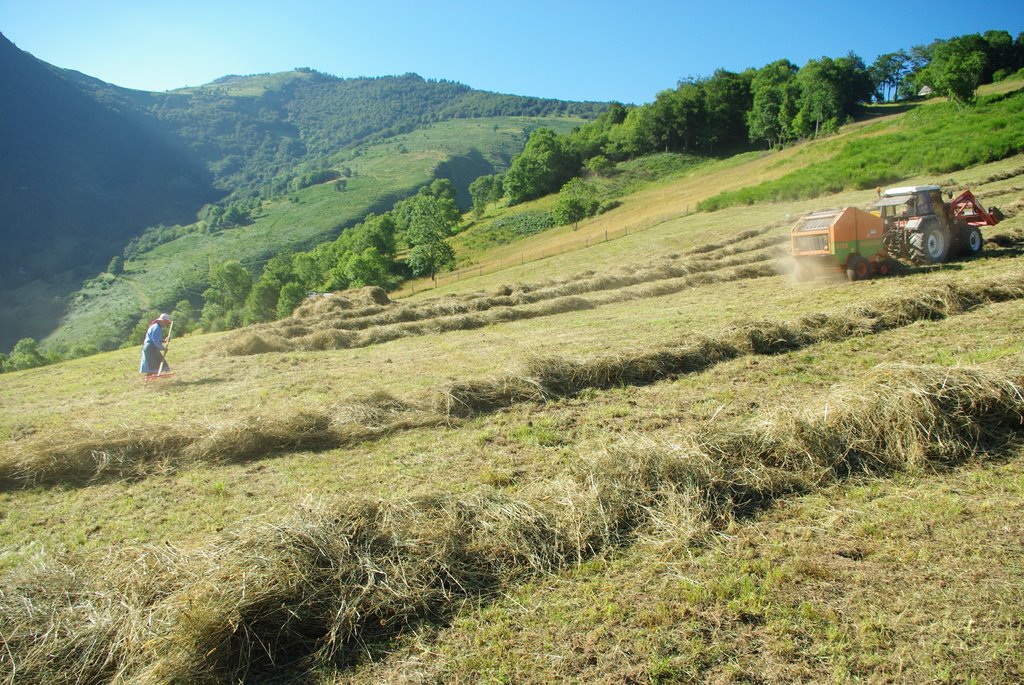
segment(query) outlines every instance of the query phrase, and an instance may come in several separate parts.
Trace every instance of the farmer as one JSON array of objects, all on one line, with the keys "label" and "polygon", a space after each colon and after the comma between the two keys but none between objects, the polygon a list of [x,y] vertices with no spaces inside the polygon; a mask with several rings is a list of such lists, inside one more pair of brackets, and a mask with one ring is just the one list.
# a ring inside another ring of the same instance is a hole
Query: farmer
[{"label": "farmer", "polygon": [[146,334],[142,350],[140,373],[152,376],[170,368],[166,363],[163,352],[166,348],[164,344],[164,327],[171,325],[171,319],[167,313],[162,313],[158,318],[151,322]]}]

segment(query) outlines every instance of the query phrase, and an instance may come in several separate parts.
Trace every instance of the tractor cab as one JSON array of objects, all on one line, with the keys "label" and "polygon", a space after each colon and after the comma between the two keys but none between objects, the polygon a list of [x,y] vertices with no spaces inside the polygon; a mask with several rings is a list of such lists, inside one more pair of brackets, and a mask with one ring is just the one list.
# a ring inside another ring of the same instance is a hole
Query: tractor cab
[{"label": "tractor cab", "polygon": [[884,223],[887,229],[894,228],[905,229],[908,223],[916,218],[915,224],[919,225],[922,217],[933,215],[943,224],[949,223],[941,196],[941,188],[935,185],[892,188],[886,190],[877,205]]}]

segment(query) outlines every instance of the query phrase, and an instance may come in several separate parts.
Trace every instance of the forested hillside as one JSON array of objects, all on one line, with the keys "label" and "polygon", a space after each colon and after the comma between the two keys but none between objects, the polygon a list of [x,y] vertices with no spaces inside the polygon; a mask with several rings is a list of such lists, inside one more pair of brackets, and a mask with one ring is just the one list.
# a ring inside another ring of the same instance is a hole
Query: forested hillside
[{"label": "forested hillside", "polygon": [[328,166],[339,152],[355,146],[409,132],[420,126],[447,119],[504,116],[595,116],[607,106],[599,103],[578,103],[485,93],[451,81],[428,81],[415,74],[374,78],[342,79],[305,68],[291,72],[251,76],[226,76],[208,85],[165,93],[127,93],[134,104],[146,110],[202,157],[215,173],[216,185],[237,198],[278,196],[319,165]]},{"label": "forested hillside", "polygon": [[[212,202],[224,194],[213,187],[213,175],[200,158],[146,114],[94,96],[87,88],[111,88],[78,74],[58,70],[21,51],[0,34],[0,188],[0,290],[6,292],[17,285],[37,279],[51,279],[56,273],[107,262],[113,251],[148,224],[186,222],[204,202]],[[7,330],[17,327],[17,322],[2,318],[0,328]]]},{"label": "forested hillside", "polygon": [[[427,81],[413,74],[396,77],[342,79],[306,70],[270,75],[225,77],[207,86],[162,93],[131,91],[38,61],[0,35],[0,70],[4,75],[0,107],[0,254],[0,289],[7,303],[0,313],[0,350],[25,337],[43,338],[53,331],[65,309],[65,298],[105,267],[148,227],[187,225],[202,219],[219,227],[245,224],[256,198],[268,199],[340,176],[352,158],[364,153],[366,144],[447,119],[485,115],[593,116],[605,106],[484,93],[456,83]],[[362,210],[369,211],[377,202],[371,199]]]}]

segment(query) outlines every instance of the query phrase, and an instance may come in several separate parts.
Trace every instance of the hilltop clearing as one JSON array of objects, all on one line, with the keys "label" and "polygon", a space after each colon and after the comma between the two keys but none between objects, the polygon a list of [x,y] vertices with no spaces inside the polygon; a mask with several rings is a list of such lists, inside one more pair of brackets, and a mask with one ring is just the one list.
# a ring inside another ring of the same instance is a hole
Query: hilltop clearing
[{"label": "hilltop clearing", "polygon": [[676,198],[699,192],[688,176],[622,201],[640,215],[664,217],[643,230],[395,302],[376,290],[311,300],[286,321],[219,334],[181,338],[172,345],[173,377],[147,383],[135,378],[138,350],[124,350],[0,377],[0,459],[4,666],[22,682],[378,682],[520,680],[543,682],[898,679],[1012,682],[1024,673],[1020,603],[1021,422],[1024,417],[1024,275],[1019,264],[1024,232],[1019,156],[940,178],[901,179],[966,186],[1008,213],[977,259],[855,283],[826,279],[794,285],[781,252],[791,217],[823,205],[868,204],[875,191],[854,191],[812,200],[686,214]]}]

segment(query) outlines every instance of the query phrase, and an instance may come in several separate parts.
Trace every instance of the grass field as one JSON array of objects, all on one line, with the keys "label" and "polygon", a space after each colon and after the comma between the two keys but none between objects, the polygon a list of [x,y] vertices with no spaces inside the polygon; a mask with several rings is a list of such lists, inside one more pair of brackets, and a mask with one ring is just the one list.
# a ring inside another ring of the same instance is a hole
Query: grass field
[{"label": "grass field", "polygon": [[[11,683],[746,682],[1019,682],[1024,676],[1024,558],[1024,461],[1020,428],[1024,411],[1024,187],[1021,156],[944,175],[900,180],[966,186],[1008,214],[978,258],[934,268],[903,268],[893,277],[853,283],[829,278],[797,284],[789,277],[784,238],[797,214],[825,206],[869,204],[874,191],[852,191],[815,200],[686,212],[705,196],[776,173],[792,156],[828,154],[795,149],[703,167],[638,192],[576,233],[633,224],[642,230],[398,300],[370,290],[308,302],[289,320],[222,334],[181,338],[172,344],[173,377],[145,383],[136,377],[138,350],[124,350],[0,377],[0,673]],[[481,256],[554,245],[568,236],[556,229]]]}]

